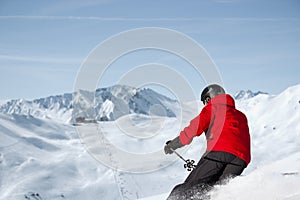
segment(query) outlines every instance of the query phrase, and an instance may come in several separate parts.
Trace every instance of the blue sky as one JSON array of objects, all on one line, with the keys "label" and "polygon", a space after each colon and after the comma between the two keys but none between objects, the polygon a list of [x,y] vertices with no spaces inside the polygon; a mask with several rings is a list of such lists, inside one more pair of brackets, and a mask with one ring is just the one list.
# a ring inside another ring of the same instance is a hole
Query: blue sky
[{"label": "blue sky", "polygon": [[[205,0],[177,1],[173,0],[159,1],[131,0],[92,0],[84,1],[76,0],[46,1],[30,0],[26,1],[0,0],[0,6],[0,92],[0,99],[10,99],[21,98],[30,99],[65,93],[72,92],[77,74],[83,61],[95,47],[106,39],[120,32],[136,28],[149,27],[159,27],[171,29],[184,33],[195,40],[204,47],[216,64],[223,79],[226,88],[230,93],[234,93],[241,89],[260,90],[276,95],[288,87],[299,83],[300,65],[299,57],[300,53],[300,0]],[[196,93],[200,93],[205,84],[201,78],[195,76],[181,60],[165,53],[154,51],[143,51],[121,59],[112,66],[100,86],[107,86],[114,83],[132,67],[151,62],[160,63],[172,66],[181,73],[189,80]]]}]

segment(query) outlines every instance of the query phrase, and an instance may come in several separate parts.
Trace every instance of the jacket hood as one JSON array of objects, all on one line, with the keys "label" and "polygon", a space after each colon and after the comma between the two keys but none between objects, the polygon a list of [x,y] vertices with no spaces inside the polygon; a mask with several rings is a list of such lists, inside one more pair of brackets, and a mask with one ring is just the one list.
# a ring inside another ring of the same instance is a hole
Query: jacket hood
[{"label": "jacket hood", "polygon": [[233,98],[228,94],[221,94],[219,95],[218,95],[211,99],[208,104],[213,104],[226,105],[228,106],[235,107],[235,102]]}]

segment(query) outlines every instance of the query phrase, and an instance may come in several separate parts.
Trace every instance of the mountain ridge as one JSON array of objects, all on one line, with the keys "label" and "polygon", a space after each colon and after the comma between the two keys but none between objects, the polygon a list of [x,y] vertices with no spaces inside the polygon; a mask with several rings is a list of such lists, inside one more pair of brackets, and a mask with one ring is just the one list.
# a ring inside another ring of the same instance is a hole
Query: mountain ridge
[{"label": "mountain ridge", "polygon": [[254,92],[248,89],[249,90],[241,90],[237,92],[236,92],[234,96],[235,100],[246,99],[252,98],[258,95],[269,95],[269,93],[264,92],[260,91]]},{"label": "mountain ridge", "polygon": [[[4,100],[0,105],[0,113],[32,116],[38,118],[46,118],[68,123],[89,121],[113,121],[125,115],[133,113],[139,114],[172,117],[176,117],[176,113],[178,113],[179,104],[177,100],[172,99],[149,88],[137,88],[125,85],[116,85],[108,87],[99,88],[94,91],[81,90],[71,93],[67,93],[29,100],[22,99]],[[234,95],[235,100],[248,99],[263,94],[269,94],[261,91],[253,92],[250,90],[241,90]]]},{"label": "mountain ridge", "polygon": [[53,95],[46,97],[32,100],[16,99],[5,101],[0,107],[0,113],[22,115],[28,115],[39,118],[45,118],[56,119],[63,122],[72,123],[78,118],[94,119],[98,121],[112,121],[124,115],[132,113],[172,117],[176,117],[175,111],[169,107],[175,107],[171,104],[177,104],[177,101],[158,93],[151,89],[147,88],[135,88],[130,86],[120,85],[116,85],[109,87],[96,89],[94,93],[93,91],[80,90],[73,93],[67,93],[60,95]]}]

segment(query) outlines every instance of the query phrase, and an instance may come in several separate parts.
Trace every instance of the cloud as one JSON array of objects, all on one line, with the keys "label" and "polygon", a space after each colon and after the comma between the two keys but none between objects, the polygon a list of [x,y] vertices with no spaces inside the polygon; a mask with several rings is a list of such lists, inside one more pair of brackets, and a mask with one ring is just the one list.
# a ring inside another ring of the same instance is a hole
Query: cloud
[{"label": "cloud", "polygon": [[159,21],[172,21],[176,22],[181,21],[208,21],[206,22],[215,21],[220,21],[241,22],[259,22],[286,21],[300,21],[300,19],[298,18],[262,18],[248,17],[242,18],[244,17],[239,17],[231,18],[225,17],[213,18],[203,17],[195,18],[185,17],[155,18],[139,18],[117,17],[108,17],[86,16],[53,16],[39,15],[41,16],[36,15],[32,16],[26,15],[12,15],[10,16],[0,16],[0,20],[84,20],[105,21]]},{"label": "cloud", "polygon": [[23,15],[25,16],[19,15],[14,15],[12,16],[0,16],[0,20],[7,20],[12,19],[21,20],[25,19],[30,20],[87,20],[106,21],[184,21],[201,20],[205,20],[205,18],[134,18],[114,17],[106,17],[86,16],[39,16],[29,16]]},{"label": "cloud", "polygon": [[83,59],[77,58],[60,58],[42,57],[22,56],[8,55],[7,55],[0,55],[0,61],[14,61],[31,62],[43,63],[66,64],[73,64],[78,63],[83,61]]},{"label": "cloud", "polygon": [[73,1],[67,0],[59,0],[61,1],[52,2],[46,6],[44,6],[41,8],[40,8],[39,12],[44,14],[45,15],[51,15],[59,13],[65,13],[71,11],[75,12],[80,9],[86,9],[89,7],[93,7],[101,5],[110,4],[114,2],[114,0],[83,0],[85,1],[79,0],[71,0]]}]

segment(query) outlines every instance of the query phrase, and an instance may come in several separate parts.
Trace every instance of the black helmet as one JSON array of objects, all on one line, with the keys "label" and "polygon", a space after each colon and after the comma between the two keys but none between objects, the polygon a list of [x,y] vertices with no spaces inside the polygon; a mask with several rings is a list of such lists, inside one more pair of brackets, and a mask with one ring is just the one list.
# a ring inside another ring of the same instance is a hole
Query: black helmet
[{"label": "black helmet", "polygon": [[215,84],[211,84],[213,85],[210,85],[203,89],[202,93],[201,94],[201,100],[203,103],[204,104],[209,102],[210,100],[211,99],[216,96],[220,94],[225,94],[225,90],[219,85]]}]

